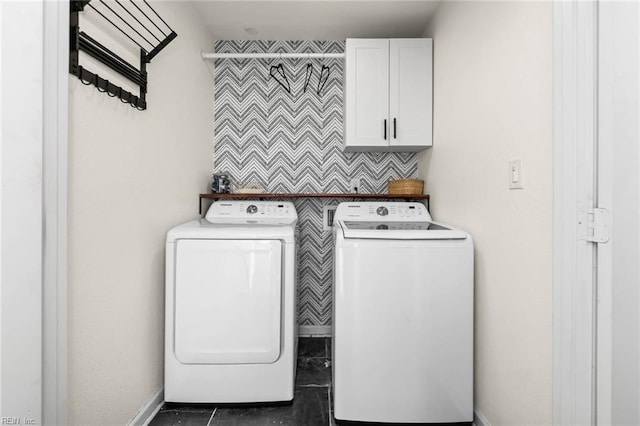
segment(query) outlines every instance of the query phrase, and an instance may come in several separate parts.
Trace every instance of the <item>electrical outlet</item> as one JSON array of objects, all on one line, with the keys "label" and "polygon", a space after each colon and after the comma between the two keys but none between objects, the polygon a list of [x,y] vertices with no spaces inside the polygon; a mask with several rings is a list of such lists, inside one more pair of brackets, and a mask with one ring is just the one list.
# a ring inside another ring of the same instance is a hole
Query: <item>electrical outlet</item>
[{"label": "electrical outlet", "polygon": [[358,178],[352,178],[350,182],[350,193],[359,193],[360,191],[360,179]]},{"label": "electrical outlet", "polygon": [[334,216],[337,206],[324,206],[323,209],[323,230],[327,231],[332,229]]}]

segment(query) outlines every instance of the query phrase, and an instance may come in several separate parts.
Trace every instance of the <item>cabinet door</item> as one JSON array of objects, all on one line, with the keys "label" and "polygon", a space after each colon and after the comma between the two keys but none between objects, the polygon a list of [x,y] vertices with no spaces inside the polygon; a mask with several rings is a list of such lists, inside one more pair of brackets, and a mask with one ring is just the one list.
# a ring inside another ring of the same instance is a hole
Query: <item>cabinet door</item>
[{"label": "cabinet door", "polygon": [[347,39],[346,44],[345,77],[345,151],[386,150],[389,143],[389,93],[388,89],[389,75],[389,39]]},{"label": "cabinet door", "polygon": [[432,39],[390,39],[390,74],[389,78],[390,86],[390,137],[389,144],[392,150],[398,151],[409,150],[417,150],[432,145]]}]

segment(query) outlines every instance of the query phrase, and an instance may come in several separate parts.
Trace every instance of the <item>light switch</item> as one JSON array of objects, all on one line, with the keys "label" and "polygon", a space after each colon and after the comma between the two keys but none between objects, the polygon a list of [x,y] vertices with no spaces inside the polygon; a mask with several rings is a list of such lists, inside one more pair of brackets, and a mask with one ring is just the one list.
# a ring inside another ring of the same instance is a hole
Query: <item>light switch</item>
[{"label": "light switch", "polygon": [[524,180],[523,157],[516,157],[509,160],[509,189],[524,189]]}]

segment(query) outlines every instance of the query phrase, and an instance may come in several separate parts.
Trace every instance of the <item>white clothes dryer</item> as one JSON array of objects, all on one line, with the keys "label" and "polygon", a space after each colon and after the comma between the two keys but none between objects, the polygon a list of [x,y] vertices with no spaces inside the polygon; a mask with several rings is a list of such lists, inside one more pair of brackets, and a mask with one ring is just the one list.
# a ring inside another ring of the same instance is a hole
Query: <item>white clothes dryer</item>
[{"label": "white clothes dryer", "polygon": [[296,307],[296,251],[295,232],[297,213],[291,202],[236,201],[216,201],[209,209],[205,218],[180,225],[168,231],[166,246],[165,359],[165,400],[171,402],[216,403],[246,403],[293,400],[297,344]]},{"label": "white clothes dryer", "polygon": [[422,203],[352,202],[339,204],[334,217],[333,233],[335,244],[332,352],[334,416],[339,420],[404,423],[451,423],[472,422],[473,415],[473,241],[466,232],[433,221]]}]

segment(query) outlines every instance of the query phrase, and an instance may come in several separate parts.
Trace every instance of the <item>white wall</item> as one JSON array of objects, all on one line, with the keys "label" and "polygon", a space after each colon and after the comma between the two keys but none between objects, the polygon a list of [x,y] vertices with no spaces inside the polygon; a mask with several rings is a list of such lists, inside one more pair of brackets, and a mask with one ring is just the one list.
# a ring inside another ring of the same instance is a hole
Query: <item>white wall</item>
[{"label": "white wall", "polygon": [[0,5],[0,164],[0,374],[0,415],[3,421],[33,421],[41,425],[42,345],[42,320],[43,186],[43,57],[43,1],[22,2],[2,1]]},{"label": "white wall", "polygon": [[[434,146],[419,156],[419,174],[426,182],[426,192],[431,194],[432,213],[436,219],[454,224],[470,231],[476,243],[476,292],[475,391],[476,407],[492,425],[551,424],[552,332],[551,326],[552,284],[552,2],[443,2],[428,26],[425,35],[434,38]],[[508,190],[508,160],[516,155],[525,158],[525,190]]]},{"label": "white wall", "polygon": [[164,278],[164,242],[167,230],[174,225],[197,217],[198,193],[205,192],[210,177],[213,154],[213,79],[207,64],[200,59],[200,50],[211,50],[212,42],[191,5],[178,2],[156,2],[150,3],[179,35],[147,67],[149,77],[148,110],[138,111],[70,77],[69,213],[69,422],[78,425],[126,424],[163,384]]}]

